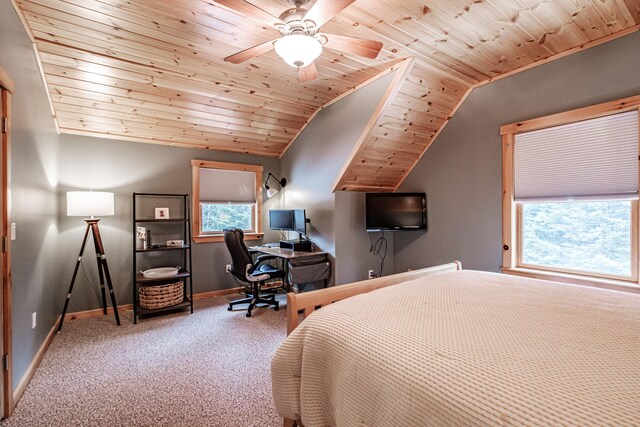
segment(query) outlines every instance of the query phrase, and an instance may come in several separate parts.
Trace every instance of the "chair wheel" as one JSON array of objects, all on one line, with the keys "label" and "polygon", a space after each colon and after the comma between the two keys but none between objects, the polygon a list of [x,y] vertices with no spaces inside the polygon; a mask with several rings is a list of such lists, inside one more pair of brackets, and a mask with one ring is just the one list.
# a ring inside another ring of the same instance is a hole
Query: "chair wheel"
[{"label": "chair wheel", "polygon": [[232,311],[232,307],[230,306],[228,306],[227,309],[228,311]]},{"label": "chair wheel", "polygon": [[247,312],[246,315],[246,317],[251,317],[251,313],[249,312]]},{"label": "chair wheel", "polygon": [[279,307],[277,304],[274,309],[274,311],[279,311]]}]

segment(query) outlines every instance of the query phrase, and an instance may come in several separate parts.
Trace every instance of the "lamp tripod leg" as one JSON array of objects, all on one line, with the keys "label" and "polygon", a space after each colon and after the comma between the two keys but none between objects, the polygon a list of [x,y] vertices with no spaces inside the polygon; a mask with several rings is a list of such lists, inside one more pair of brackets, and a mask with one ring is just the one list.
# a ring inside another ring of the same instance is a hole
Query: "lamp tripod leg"
[{"label": "lamp tripod leg", "polygon": [[106,257],[103,253],[102,263],[103,261],[103,266],[108,287],[111,301],[113,307],[116,324],[120,327],[120,320],[116,300],[114,290],[112,284],[111,278],[110,276],[106,259]]},{"label": "lamp tripod leg", "polygon": [[83,241],[76,263],[70,284],[66,298],[63,310],[57,332],[61,331],[66,313],[77,275],[85,248],[88,236],[90,229],[90,224],[88,224],[84,235]]},{"label": "lamp tripod leg", "polygon": [[103,314],[106,315],[107,313],[107,305],[106,300],[105,285],[103,269],[101,259],[102,254],[96,253],[96,257],[98,269],[100,286],[102,304],[103,308]]},{"label": "lamp tripod leg", "polygon": [[120,320],[115,295],[103,245],[97,222],[91,224],[98,263],[98,268],[100,272],[104,310],[106,315],[106,300],[104,292],[104,288],[102,274],[103,271],[106,281],[110,296],[112,306],[114,311],[114,315],[117,325],[120,326]]}]

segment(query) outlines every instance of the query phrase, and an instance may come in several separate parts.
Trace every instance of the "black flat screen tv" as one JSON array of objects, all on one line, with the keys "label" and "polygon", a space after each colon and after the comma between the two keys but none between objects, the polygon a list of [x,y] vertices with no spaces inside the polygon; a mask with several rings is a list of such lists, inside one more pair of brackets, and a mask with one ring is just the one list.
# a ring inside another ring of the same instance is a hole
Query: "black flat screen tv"
[{"label": "black flat screen tv", "polygon": [[425,193],[367,193],[365,197],[366,227],[367,231],[378,231],[419,230],[426,230],[427,226],[427,220],[426,197]]}]

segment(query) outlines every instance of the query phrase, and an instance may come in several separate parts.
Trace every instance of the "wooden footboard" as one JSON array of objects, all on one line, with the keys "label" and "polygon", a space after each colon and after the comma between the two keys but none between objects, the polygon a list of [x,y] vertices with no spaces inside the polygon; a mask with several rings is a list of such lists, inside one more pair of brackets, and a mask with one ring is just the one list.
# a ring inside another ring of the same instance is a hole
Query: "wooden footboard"
[{"label": "wooden footboard", "polygon": [[303,320],[315,310],[321,307],[358,294],[369,292],[373,290],[397,284],[422,277],[452,271],[461,270],[462,268],[460,261],[454,261],[454,262],[437,266],[426,268],[358,282],[297,294],[291,292],[287,294],[287,334],[290,334],[298,325]]}]

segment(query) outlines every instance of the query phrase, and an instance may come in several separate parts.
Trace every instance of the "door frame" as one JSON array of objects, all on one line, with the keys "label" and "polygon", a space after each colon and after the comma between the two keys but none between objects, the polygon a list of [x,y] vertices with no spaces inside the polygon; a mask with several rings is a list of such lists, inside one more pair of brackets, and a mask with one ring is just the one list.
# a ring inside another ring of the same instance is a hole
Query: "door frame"
[{"label": "door frame", "polygon": [[0,164],[0,196],[2,200],[0,231],[0,249],[1,253],[0,260],[2,264],[2,274],[0,286],[2,290],[2,328],[3,332],[2,347],[3,366],[4,372],[2,385],[4,398],[2,404],[4,418],[8,418],[12,413],[14,406],[12,376],[12,288],[10,218],[11,209],[10,202],[11,176],[10,172],[11,164],[10,158],[11,152],[11,97],[15,89],[13,80],[1,65],[0,67],[0,82],[2,109],[4,117],[8,119],[6,129],[0,121],[1,149],[2,157]]}]

